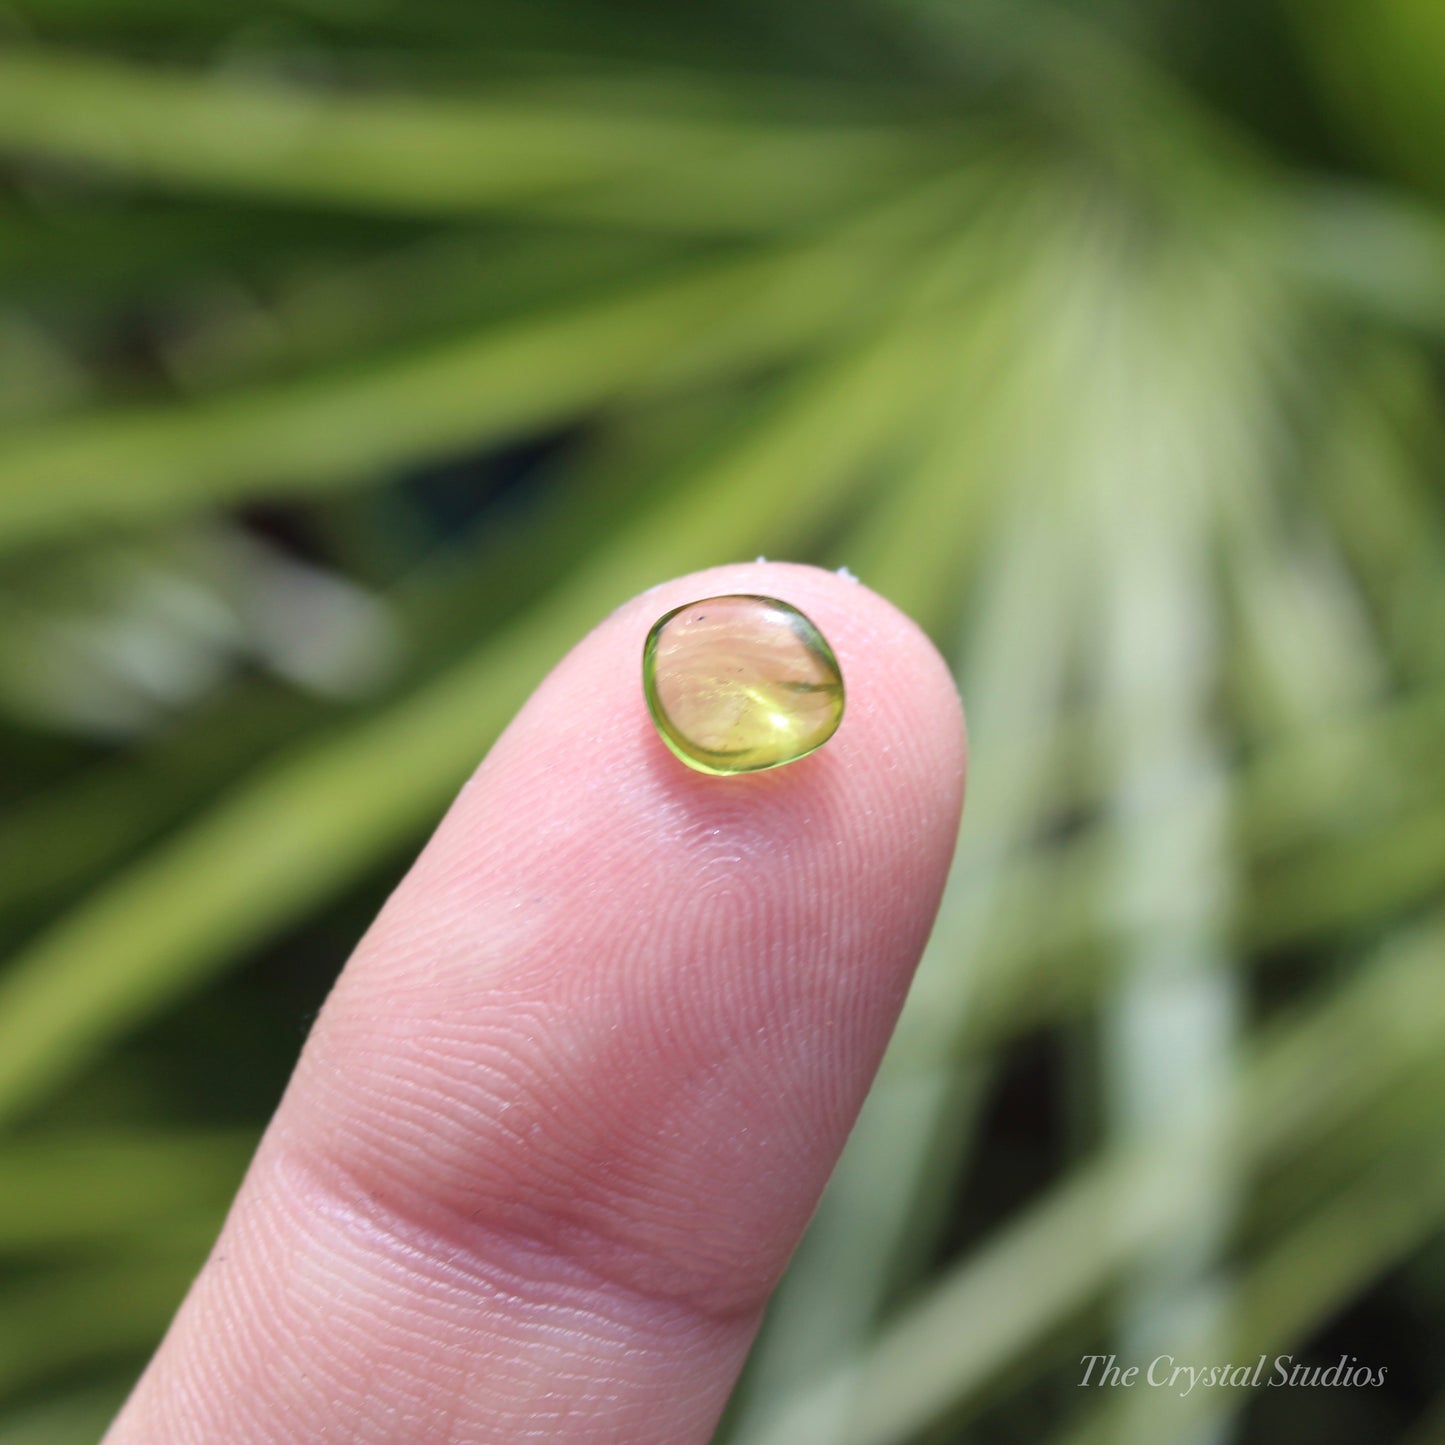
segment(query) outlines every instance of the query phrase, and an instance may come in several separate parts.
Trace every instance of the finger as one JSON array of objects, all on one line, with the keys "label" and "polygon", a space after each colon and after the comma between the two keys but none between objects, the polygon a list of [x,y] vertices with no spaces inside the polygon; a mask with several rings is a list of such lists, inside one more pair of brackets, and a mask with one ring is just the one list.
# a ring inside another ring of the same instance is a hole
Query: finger
[{"label": "finger", "polygon": [[[320,1018],[211,1258],[111,1435],[110,1445],[290,1442],[691,1442],[709,1438],[769,1294],[811,1213],[874,1072],[936,910],[961,808],[964,737],[950,675],[920,631],[886,602],[854,582],[811,568],[761,563],[710,570],[656,588],[611,615],[555,669],[497,743],[352,957]],[[639,682],[642,641],[656,616],[690,600],[732,591],[779,595],[808,613],[835,647],[848,695],[838,734],[817,753],[776,771],[727,778],[693,773],[670,754],[649,723]]]}]

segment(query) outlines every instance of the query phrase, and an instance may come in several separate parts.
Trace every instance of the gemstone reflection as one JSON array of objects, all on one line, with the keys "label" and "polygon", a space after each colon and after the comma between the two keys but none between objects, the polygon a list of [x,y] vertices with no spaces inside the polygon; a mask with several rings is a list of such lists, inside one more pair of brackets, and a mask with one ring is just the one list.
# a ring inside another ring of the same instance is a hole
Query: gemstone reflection
[{"label": "gemstone reflection", "polygon": [[651,716],[668,747],[688,766],[709,774],[732,774],[764,770],[796,760],[819,748],[837,730],[844,708],[844,686],[834,653],[815,625],[801,611],[778,599],[755,595],[727,595],[690,603],[665,614],[651,629],[644,648],[644,688]]}]

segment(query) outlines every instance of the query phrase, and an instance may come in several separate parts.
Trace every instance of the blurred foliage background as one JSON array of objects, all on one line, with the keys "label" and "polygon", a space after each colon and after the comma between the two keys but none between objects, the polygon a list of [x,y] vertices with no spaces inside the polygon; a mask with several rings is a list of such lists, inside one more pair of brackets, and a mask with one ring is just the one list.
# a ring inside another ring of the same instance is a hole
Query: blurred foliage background
[{"label": "blurred foliage background", "polygon": [[[846,566],[920,618],[958,669],[974,734],[970,807],[940,924],[877,1089],[771,1315],[722,1433],[733,1443],[1445,1441],[1445,392],[1445,12],[1435,0],[1098,0],[1047,7],[1022,0],[700,0],[688,5],[590,0],[0,0],[0,931],[0,1443],[70,1445],[96,1440],[195,1270],[330,979],[449,796],[535,681],[581,632],[629,593],[683,570],[762,553]],[[1081,1391],[1079,1358],[1110,1349],[1127,1359],[1357,1361],[1389,1372],[1380,1389]]]}]

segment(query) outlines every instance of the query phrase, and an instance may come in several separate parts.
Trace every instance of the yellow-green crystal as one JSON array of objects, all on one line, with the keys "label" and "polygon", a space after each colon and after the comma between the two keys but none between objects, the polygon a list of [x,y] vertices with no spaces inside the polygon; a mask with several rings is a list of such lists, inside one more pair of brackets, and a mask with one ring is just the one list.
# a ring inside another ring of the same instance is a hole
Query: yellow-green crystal
[{"label": "yellow-green crystal", "polygon": [[836,657],[818,628],[799,610],[773,597],[740,594],[707,598],[675,609],[656,621],[646,640],[643,662],[644,689],[651,716],[668,748],[686,765],[704,773],[725,775],[758,771],[790,763],[816,750],[835,733],[844,711],[844,687]]}]

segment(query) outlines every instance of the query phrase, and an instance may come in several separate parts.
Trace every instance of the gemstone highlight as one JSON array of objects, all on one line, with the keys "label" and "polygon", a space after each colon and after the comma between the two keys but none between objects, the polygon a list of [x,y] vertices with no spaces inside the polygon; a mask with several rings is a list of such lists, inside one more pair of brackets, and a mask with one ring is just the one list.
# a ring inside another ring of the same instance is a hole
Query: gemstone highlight
[{"label": "gemstone highlight", "polygon": [[648,635],[643,654],[644,691],[651,716],[664,742],[681,761],[699,772],[722,775],[761,771],[794,761],[816,750],[835,733],[844,711],[844,686],[837,660],[818,627],[798,609],[774,597],[739,594],[706,598],[672,610],[656,621]]}]

